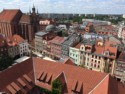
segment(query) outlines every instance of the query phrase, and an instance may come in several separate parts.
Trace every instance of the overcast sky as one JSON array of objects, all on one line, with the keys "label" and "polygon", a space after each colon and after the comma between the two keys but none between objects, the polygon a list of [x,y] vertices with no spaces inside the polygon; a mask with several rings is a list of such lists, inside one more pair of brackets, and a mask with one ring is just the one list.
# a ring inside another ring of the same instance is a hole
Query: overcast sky
[{"label": "overcast sky", "polygon": [[32,8],[33,4],[34,2],[34,4],[38,9],[40,13],[80,13],[78,14],[86,13],[95,14],[93,13],[100,14],[125,14],[125,0],[0,0],[0,11],[2,11],[4,9],[19,9],[19,8],[24,12],[28,12],[30,8]]}]

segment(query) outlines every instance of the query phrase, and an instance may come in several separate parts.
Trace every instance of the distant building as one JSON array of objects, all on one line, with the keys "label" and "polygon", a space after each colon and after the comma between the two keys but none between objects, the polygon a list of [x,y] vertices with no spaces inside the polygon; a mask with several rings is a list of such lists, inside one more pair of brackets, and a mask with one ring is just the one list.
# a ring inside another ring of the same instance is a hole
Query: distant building
[{"label": "distant building", "polygon": [[113,35],[117,36],[117,29],[111,25],[94,25],[94,28],[97,34],[104,35]]},{"label": "distant building", "polygon": [[111,22],[107,21],[104,21],[92,19],[82,19],[83,24],[86,23],[84,24],[89,23],[93,23],[93,25],[111,25]]},{"label": "distant building", "polygon": [[4,9],[0,14],[0,33],[5,34],[6,37],[11,37],[15,34],[17,34],[24,38],[25,39],[29,41],[32,41],[34,39],[35,35],[35,34],[39,29],[39,17],[38,12],[37,14],[34,6],[33,6],[32,10],[32,14],[31,12],[28,14],[24,14],[18,9]]},{"label": "distant building", "polygon": [[77,45],[80,40],[80,36],[75,33],[73,34],[68,37],[67,38],[62,44],[62,55],[64,58],[69,56],[69,47],[71,47]]},{"label": "distant building", "polygon": [[58,24],[58,28],[61,30],[67,30],[67,29],[66,25],[64,25],[60,24],[59,26]]},{"label": "distant building", "polygon": [[4,54],[7,53],[8,53],[7,45],[5,35],[1,34],[0,35],[0,53]]},{"label": "distant building", "polygon": [[44,49],[45,50],[50,52],[51,48],[50,46],[52,45],[50,43],[51,41],[56,35],[52,32],[39,32],[35,34],[35,48],[38,52],[42,53]]},{"label": "distant building", "polygon": [[107,42],[100,41],[96,41],[96,44],[95,42],[91,40],[92,41],[83,42],[83,45],[82,43],[80,47],[81,55],[81,64],[85,64],[83,65],[89,69],[103,72],[111,72],[113,75],[113,73],[115,62],[117,55],[117,47],[115,43],[113,43],[106,41]]},{"label": "distant building", "polygon": [[43,45],[44,47],[43,43],[42,39],[43,41],[43,36],[47,34],[46,32],[37,32],[35,35],[35,49],[40,52],[41,51],[44,49]]},{"label": "distant building", "polygon": [[55,24],[54,20],[50,20],[48,19],[44,20],[42,18],[39,22],[40,26],[40,30],[44,30],[46,27],[47,26],[51,24]]},{"label": "distant building", "polygon": [[8,54],[12,57],[14,57],[18,55],[21,57],[29,54],[29,45],[27,41],[28,40],[25,40],[21,37],[18,35],[14,35],[10,38],[7,38],[7,43],[9,47],[8,50]]},{"label": "distant building", "polygon": [[114,73],[115,77],[122,82],[125,83],[125,52],[121,52],[121,54],[120,54],[118,59],[117,59]]},{"label": "distant building", "polygon": [[78,44],[74,47],[70,47],[69,50],[69,56],[73,61],[76,65],[82,65],[84,64],[81,64],[80,59],[80,48],[81,44],[80,43]]},{"label": "distant building", "polygon": [[51,40],[51,53],[59,57],[61,57],[62,53],[62,43],[66,40],[62,37],[56,36],[55,38]]},{"label": "distant building", "polygon": [[13,35],[13,36],[8,38],[6,37],[3,38],[0,34],[0,40],[1,38],[0,45],[0,50],[1,52],[0,53],[4,54],[8,54],[10,56],[14,58],[16,56],[20,56],[21,57],[25,55],[28,55],[29,53],[29,47],[28,42],[18,35]]}]

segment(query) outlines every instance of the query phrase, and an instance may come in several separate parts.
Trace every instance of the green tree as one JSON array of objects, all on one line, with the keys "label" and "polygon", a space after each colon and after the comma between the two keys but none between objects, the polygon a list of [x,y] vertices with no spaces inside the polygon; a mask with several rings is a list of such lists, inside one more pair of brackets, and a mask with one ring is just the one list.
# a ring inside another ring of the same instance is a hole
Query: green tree
[{"label": "green tree", "polygon": [[0,54],[0,71],[1,71],[7,68],[14,63],[12,58],[6,54]]},{"label": "green tree", "polygon": [[63,86],[63,85],[60,80],[57,79],[53,81],[52,84],[52,94],[62,94]]},{"label": "green tree", "polygon": [[62,37],[67,37],[68,36],[68,32],[64,30],[62,30]]}]

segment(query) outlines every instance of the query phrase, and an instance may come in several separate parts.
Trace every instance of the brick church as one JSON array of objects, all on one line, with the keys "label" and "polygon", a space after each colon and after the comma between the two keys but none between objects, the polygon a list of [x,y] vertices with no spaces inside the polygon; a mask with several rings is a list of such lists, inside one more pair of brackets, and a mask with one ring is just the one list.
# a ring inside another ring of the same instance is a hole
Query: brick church
[{"label": "brick church", "polygon": [[39,23],[40,18],[38,12],[38,10],[36,14],[36,10],[34,6],[33,5],[32,12],[31,11],[27,14],[22,13],[21,10],[17,9],[3,9],[3,10],[0,14],[0,33],[5,34],[6,37],[10,37],[15,34],[17,34],[21,36],[25,39],[29,41],[29,42],[32,41],[35,35],[35,34],[39,29],[40,28]]}]

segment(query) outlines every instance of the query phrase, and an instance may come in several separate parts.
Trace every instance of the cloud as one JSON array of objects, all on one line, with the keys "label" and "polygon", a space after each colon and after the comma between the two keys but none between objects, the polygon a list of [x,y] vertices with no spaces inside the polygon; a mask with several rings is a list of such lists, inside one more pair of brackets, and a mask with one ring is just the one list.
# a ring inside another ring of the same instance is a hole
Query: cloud
[{"label": "cloud", "polygon": [[57,13],[104,13],[109,14],[107,13],[118,14],[116,13],[121,14],[125,13],[125,0],[0,0],[0,10],[2,10],[4,8],[19,8],[24,12],[28,12],[30,7],[30,9],[31,9],[33,5],[34,2],[34,4],[39,10],[39,12],[44,13],[54,13],[52,12]]}]

